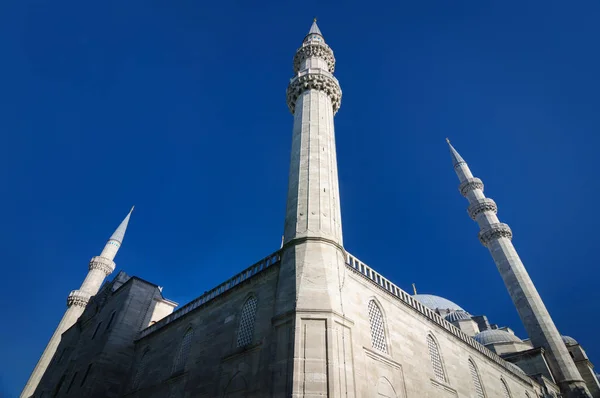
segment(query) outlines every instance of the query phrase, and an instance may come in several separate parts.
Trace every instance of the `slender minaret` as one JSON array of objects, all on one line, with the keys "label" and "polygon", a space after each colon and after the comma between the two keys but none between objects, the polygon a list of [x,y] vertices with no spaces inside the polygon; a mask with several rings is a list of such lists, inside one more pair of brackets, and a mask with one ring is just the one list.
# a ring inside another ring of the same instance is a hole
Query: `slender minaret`
[{"label": "slender minaret", "polygon": [[512,232],[508,225],[500,222],[497,216],[497,205],[493,200],[485,197],[483,193],[484,184],[480,179],[473,176],[467,164],[447,139],[451,153],[454,169],[460,181],[459,189],[461,194],[469,200],[468,212],[471,218],[477,222],[480,228],[479,239],[482,244],[488,248],[499,271],[534,347],[544,347],[548,355],[548,361],[556,382],[566,398],[585,397],[591,397],[551,317],[524,266],[512,243]]},{"label": "slender minaret", "polygon": [[101,285],[107,276],[111,274],[115,268],[115,264],[114,259],[122,243],[133,208],[130,211],[109,239],[100,255],[92,258],[89,264],[89,270],[87,275],[81,286],[78,290],[71,291],[67,299],[67,309],[64,315],[52,336],[43,353],[32,373],[20,397],[27,398],[33,395],[55,352],[60,342],[62,334],[74,324],[83,312],[91,297],[97,294]]},{"label": "slender minaret", "polygon": [[[345,270],[337,163],[334,129],[334,116],[340,107],[342,93],[337,79],[333,75],[335,59],[315,20],[294,57],[294,77],[290,80],[287,90],[287,104],[293,116],[291,155],[284,234],[275,308],[277,322],[292,325],[289,331],[283,327],[277,332],[278,336],[294,336],[294,344],[290,346],[283,338],[276,352],[281,354],[273,364],[275,372],[279,374],[272,393],[277,396],[304,396],[309,392],[315,396],[345,396],[346,385],[338,381],[332,370],[337,368],[341,355],[333,358],[323,342],[330,338],[331,326],[344,323],[336,314],[343,314],[341,298],[342,281]],[[349,339],[341,343],[345,352],[351,352]],[[294,353],[285,354],[291,346]],[[319,319],[309,319],[308,313]],[[339,390],[340,383],[344,385],[344,390]]]}]

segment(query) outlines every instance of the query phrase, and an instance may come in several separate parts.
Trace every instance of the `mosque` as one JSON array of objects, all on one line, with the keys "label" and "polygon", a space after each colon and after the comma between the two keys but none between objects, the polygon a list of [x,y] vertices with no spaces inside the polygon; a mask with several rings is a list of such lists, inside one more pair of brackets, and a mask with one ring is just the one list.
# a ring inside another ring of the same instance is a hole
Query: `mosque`
[{"label": "mosque", "polygon": [[489,250],[529,337],[521,340],[509,327],[492,324],[485,315],[473,315],[452,301],[433,295],[408,293],[346,250],[343,241],[333,116],[340,110],[342,91],[334,75],[335,57],[315,21],[293,57],[294,75],[287,87],[287,104],[293,116],[291,156],[283,241],[280,248],[183,306],[165,298],[160,286],[120,271],[110,280],[105,279],[115,271],[115,257],[122,246],[131,210],[98,255],[92,258],[82,285],[68,294],[66,311],[25,386],[20,397],[147,397],[400,397],[553,398],[600,397],[600,386],[592,364],[577,339],[560,334],[512,243],[512,229],[497,218],[498,205],[484,195],[484,183],[473,175],[465,161],[448,141],[452,163],[459,180],[459,192],[468,200],[468,213],[479,227],[479,240]]}]

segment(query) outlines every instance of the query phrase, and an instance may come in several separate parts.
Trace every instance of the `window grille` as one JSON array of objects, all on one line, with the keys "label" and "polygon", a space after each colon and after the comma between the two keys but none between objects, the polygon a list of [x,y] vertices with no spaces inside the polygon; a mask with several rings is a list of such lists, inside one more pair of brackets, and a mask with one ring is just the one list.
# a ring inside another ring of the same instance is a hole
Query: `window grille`
[{"label": "window grille", "polygon": [[135,389],[138,387],[145,370],[148,361],[149,355],[148,356],[149,349],[146,349],[142,355],[142,356],[137,367],[135,375],[133,381],[133,388]]},{"label": "window grille", "polygon": [[427,335],[427,342],[429,350],[430,357],[435,377],[438,381],[445,382],[446,380],[443,368],[440,354],[439,349],[437,344],[431,335]]},{"label": "window grille", "polygon": [[179,349],[176,356],[173,368],[173,373],[179,372],[184,370],[189,354],[189,352],[193,335],[193,331],[191,328],[186,331],[183,338]]},{"label": "window grille", "polygon": [[480,378],[477,372],[477,370],[472,360],[470,358],[469,361],[469,367],[477,398],[485,398]]},{"label": "window grille", "polygon": [[387,353],[387,347],[385,335],[384,324],[383,317],[380,309],[375,301],[371,300],[368,305],[368,311],[370,326],[372,345],[372,347],[382,352]]},{"label": "window grille", "polygon": [[239,327],[237,339],[237,347],[245,346],[251,343],[253,339],[254,328],[255,324],[255,319],[257,307],[257,301],[256,297],[250,297],[246,302],[242,308]]},{"label": "window grille", "polygon": [[511,396],[508,387],[506,383],[503,379],[501,379],[503,390],[503,394],[504,398],[511,398]]}]

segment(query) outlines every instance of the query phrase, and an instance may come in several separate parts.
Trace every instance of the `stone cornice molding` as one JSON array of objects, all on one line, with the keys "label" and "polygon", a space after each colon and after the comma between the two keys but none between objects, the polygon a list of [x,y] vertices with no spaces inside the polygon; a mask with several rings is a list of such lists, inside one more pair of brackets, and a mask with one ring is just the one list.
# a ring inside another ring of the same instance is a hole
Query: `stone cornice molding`
[{"label": "stone cornice molding", "polygon": [[89,270],[97,269],[103,271],[107,277],[109,275],[114,271],[116,265],[113,261],[103,257],[97,256],[91,259],[89,265]]},{"label": "stone cornice molding", "polygon": [[484,246],[488,247],[488,244],[493,240],[501,238],[507,238],[511,240],[513,235],[512,231],[508,225],[503,223],[496,223],[490,225],[486,228],[480,231],[478,235],[480,241]]},{"label": "stone cornice molding", "polygon": [[474,177],[475,178],[469,178],[462,182],[459,187],[459,190],[462,196],[466,197],[469,191],[477,189],[483,191],[484,187],[483,181],[478,178]]},{"label": "stone cornice molding", "polygon": [[75,290],[71,291],[67,299],[67,306],[70,307],[74,305],[77,306],[82,307],[86,307],[91,297],[91,295],[80,290]]},{"label": "stone cornice molding", "polygon": [[334,114],[339,110],[341,103],[342,92],[338,82],[332,75],[319,69],[310,70],[309,68],[308,73],[300,75],[291,80],[288,86],[286,94],[287,104],[292,114],[295,112],[295,107],[298,97],[305,91],[313,89],[323,91],[330,97],[332,104]]},{"label": "stone cornice molding", "polygon": [[468,212],[471,218],[475,220],[477,216],[481,213],[486,211],[490,211],[497,215],[497,205],[493,200],[488,198],[483,198],[485,199],[480,199],[473,203],[468,207]]},{"label": "stone cornice molding", "polygon": [[309,43],[304,45],[298,49],[294,57],[294,73],[298,73],[300,69],[301,63],[308,58],[313,57],[318,57],[324,59],[327,63],[329,72],[333,74],[335,67],[335,60],[333,52],[329,46],[322,44]]}]

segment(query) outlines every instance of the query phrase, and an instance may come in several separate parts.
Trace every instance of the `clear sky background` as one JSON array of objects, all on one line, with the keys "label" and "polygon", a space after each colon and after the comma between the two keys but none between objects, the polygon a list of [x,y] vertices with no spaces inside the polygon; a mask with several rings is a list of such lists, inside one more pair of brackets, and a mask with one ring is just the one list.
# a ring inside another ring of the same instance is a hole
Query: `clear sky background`
[{"label": "clear sky background", "polygon": [[434,293],[454,301],[473,314],[486,314],[491,322],[512,327],[521,338],[527,337],[492,259],[477,238],[478,227],[467,214],[444,138],[449,137],[499,206],[499,218],[513,227],[514,243],[561,332],[578,340],[600,367],[598,233],[600,218],[594,204],[600,195],[598,156],[600,3],[596,1],[484,2],[272,1],[64,1],[21,0],[0,2],[0,204],[3,210],[0,234],[3,282],[0,292],[0,396],[17,397],[64,311],[67,294],[84,280],[89,259],[97,254],[132,205],[136,205],[122,248],[116,259],[117,268],[165,287],[164,296],[183,304],[279,248],[283,226],[293,119],[285,104],[285,90],[292,73],[292,58],[315,16],[337,59],[336,74],[343,91],[342,107],[335,119],[345,248],[409,292],[414,281],[420,293]]}]

